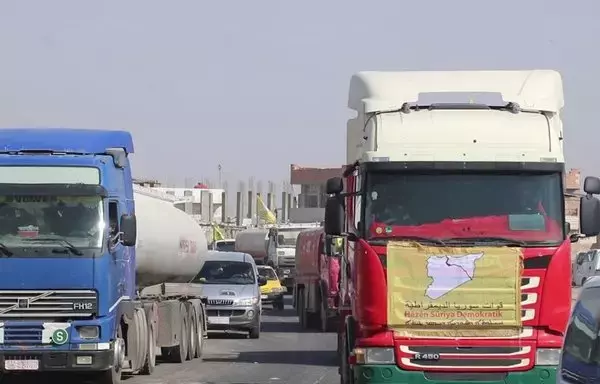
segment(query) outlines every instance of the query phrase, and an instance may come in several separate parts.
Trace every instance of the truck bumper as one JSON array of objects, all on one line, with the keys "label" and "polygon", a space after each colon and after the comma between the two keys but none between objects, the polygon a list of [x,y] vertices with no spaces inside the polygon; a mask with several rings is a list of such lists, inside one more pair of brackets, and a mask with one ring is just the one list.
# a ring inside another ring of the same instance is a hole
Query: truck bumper
[{"label": "truck bumper", "polygon": [[[5,372],[37,372],[59,371],[66,372],[70,371],[75,372],[89,372],[104,371],[112,368],[114,355],[113,350],[103,350],[99,351],[71,350],[38,351],[34,350],[20,351],[9,351],[5,350],[0,352],[0,371]],[[12,364],[9,362],[14,360],[23,361],[37,361],[38,369],[31,369],[31,364],[28,369],[22,370],[7,370],[6,368]]]},{"label": "truck bumper", "polygon": [[393,383],[412,384],[439,384],[465,382],[472,384],[552,384],[556,383],[557,366],[536,366],[529,371],[504,373],[499,372],[493,373],[478,374],[472,373],[457,373],[452,375],[447,373],[437,374],[432,372],[410,371],[401,370],[397,365],[358,365],[353,368],[355,383],[384,383],[389,384]]}]

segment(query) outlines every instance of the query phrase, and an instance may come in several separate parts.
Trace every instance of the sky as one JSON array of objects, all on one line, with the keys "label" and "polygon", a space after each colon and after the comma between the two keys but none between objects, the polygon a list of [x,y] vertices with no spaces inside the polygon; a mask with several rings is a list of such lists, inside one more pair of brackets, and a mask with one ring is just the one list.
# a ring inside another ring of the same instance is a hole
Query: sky
[{"label": "sky", "polygon": [[352,74],[361,70],[424,70],[553,68],[563,73],[566,102],[564,113],[565,151],[568,167],[582,168],[585,174],[600,174],[600,157],[595,154],[600,135],[597,123],[600,81],[600,2],[596,0],[577,0],[576,7],[557,0],[452,1],[436,0],[425,2],[370,0],[285,1],[121,0],[1,0],[0,11],[0,127],[64,127],[122,129],[132,131],[136,148],[133,173],[139,177],[157,178],[171,185],[209,178],[216,184],[221,163],[222,179],[232,184],[253,177],[257,180],[289,180],[290,163],[312,166],[340,166],[345,160],[348,84]]}]

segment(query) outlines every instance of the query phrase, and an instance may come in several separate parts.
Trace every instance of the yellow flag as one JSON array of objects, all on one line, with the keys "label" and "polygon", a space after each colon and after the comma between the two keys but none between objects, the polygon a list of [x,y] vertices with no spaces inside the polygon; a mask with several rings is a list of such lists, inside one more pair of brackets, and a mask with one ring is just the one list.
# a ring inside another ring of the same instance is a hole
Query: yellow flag
[{"label": "yellow flag", "polygon": [[215,241],[224,240],[225,238],[224,234],[223,233],[219,227],[216,225],[214,224],[212,225],[213,229],[213,240]]},{"label": "yellow flag", "polygon": [[275,224],[276,222],[276,217],[274,213],[269,210],[259,195],[257,195],[257,202],[256,206],[257,210],[257,215],[259,219],[265,222],[265,224]]}]

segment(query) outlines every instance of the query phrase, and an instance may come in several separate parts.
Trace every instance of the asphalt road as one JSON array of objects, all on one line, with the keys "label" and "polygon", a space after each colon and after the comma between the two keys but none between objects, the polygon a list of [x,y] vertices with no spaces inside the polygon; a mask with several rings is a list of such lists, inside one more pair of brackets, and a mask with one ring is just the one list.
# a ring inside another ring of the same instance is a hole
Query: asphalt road
[{"label": "asphalt road", "polygon": [[[336,335],[300,331],[294,311],[289,304],[289,300],[284,311],[274,311],[267,306],[263,319],[263,326],[260,340],[249,340],[245,334],[232,334],[215,333],[206,341],[203,362],[194,361],[183,364],[159,364],[152,376],[134,376],[125,380],[124,384],[271,384],[279,383],[284,384],[339,384],[335,355],[336,343]],[[55,377],[47,378],[49,383],[66,382]],[[580,288],[573,288],[573,300],[578,296]],[[38,379],[30,382],[38,384],[46,382]],[[19,379],[18,384],[25,384],[29,381]]]},{"label": "asphalt road", "polygon": [[194,361],[183,364],[163,364],[158,366],[152,376],[136,376],[126,380],[123,384],[198,384],[202,383],[219,384],[265,384],[269,383],[294,384],[339,383],[335,353],[336,347],[336,335],[332,333],[326,334],[300,331],[297,318],[288,297],[285,311],[275,311],[266,305],[260,339],[256,340],[249,340],[245,334],[225,333],[211,334],[205,345],[203,362]]}]

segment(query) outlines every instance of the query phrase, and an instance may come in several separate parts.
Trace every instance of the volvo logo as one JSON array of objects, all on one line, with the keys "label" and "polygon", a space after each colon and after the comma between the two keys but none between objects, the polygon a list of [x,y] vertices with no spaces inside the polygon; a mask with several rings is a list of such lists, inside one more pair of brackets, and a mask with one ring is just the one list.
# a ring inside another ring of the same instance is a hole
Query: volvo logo
[{"label": "volvo logo", "polygon": [[29,299],[27,298],[19,298],[18,300],[17,307],[20,309],[24,309],[29,308],[30,304]]}]

